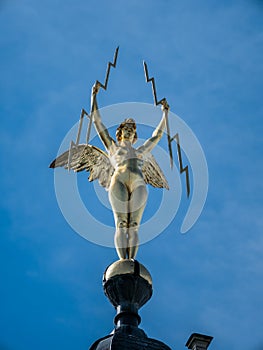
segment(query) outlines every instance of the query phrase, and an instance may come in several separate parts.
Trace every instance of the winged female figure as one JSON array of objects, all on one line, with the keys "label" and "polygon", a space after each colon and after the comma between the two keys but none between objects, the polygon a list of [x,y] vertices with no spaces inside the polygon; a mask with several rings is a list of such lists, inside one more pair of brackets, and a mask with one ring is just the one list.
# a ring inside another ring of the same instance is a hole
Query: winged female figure
[{"label": "winged female figure", "polygon": [[109,200],[113,211],[116,230],[114,240],[117,253],[120,259],[135,259],[139,244],[138,232],[140,224],[147,201],[147,195],[146,183],[156,187],[169,189],[167,181],[162,171],[155,160],[152,154],[150,153],[160,140],[163,135],[166,123],[166,118],[169,108],[166,100],[163,100],[162,105],[163,114],[160,122],[154,131],[151,137],[145,141],[143,145],[137,148],[133,146],[137,139],[136,124],[134,120],[130,118],[123,121],[116,131],[116,142],[110,135],[106,127],[102,122],[97,102],[97,96],[100,86],[97,81],[92,88],[91,103],[92,108],[91,115],[96,130],[103,144],[106,149],[107,153],[94,146],[87,144],[82,144],[74,146],[71,151],[69,164],[69,151],[65,152],[53,161],[50,165],[51,169],[60,166],[72,169],[77,172],[85,170],[90,172],[89,181],[98,180],[100,184],[108,190]]}]

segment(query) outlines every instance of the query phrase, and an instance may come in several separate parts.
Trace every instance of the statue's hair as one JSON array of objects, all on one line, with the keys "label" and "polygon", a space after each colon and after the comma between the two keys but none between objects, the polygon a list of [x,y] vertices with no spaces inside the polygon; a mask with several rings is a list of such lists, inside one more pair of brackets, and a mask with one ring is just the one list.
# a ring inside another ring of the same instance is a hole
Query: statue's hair
[{"label": "statue's hair", "polygon": [[136,128],[136,124],[134,119],[130,118],[126,119],[119,125],[119,126],[116,131],[116,138],[119,143],[121,141],[122,133],[122,128],[127,124],[132,124],[133,128],[135,129],[135,133],[133,141],[134,144],[136,142],[138,137],[137,135]]}]

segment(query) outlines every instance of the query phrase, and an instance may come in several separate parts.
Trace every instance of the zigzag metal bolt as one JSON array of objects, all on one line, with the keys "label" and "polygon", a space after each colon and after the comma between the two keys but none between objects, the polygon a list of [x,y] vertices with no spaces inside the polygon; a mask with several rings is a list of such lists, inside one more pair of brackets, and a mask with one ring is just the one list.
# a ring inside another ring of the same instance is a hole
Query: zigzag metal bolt
[{"label": "zigzag metal bolt", "polygon": [[102,82],[96,81],[96,85],[97,84],[105,90],[107,89],[108,81],[111,68],[111,67],[116,68],[117,59],[119,50],[119,47],[117,47],[115,51],[114,57],[113,60],[113,64],[112,62],[108,62],[108,63],[105,79],[104,84],[100,83]]},{"label": "zigzag metal bolt", "polygon": [[170,140],[170,144],[173,140],[176,140],[177,148],[178,159],[179,165],[180,174],[181,174],[185,171],[186,179],[187,196],[188,198],[190,194],[190,186],[189,173],[189,169],[188,165],[184,167],[183,166],[181,149],[179,135],[177,132]]},{"label": "zigzag metal bolt", "polygon": [[[179,134],[178,133],[171,138],[170,135],[170,130],[168,120],[168,110],[167,108],[166,115],[166,124],[167,132],[168,144],[168,148],[170,156],[170,161],[171,169],[173,166],[173,161],[172,146],[172,142],[175,138],[176,139],[177,147],[178,160],[179,164],[180,172],[181,175],[184,171],[186,175],[186,177],[187,197],[189,197],[190,193],[190,189],[189,170],[188,165],[184,167],[183,167],[181,150],[179,138]],[[146,82],[151,82],[154,101],[154,102],[156,106],[162,104],[164,108],[165,107],[167,106],[169,107],[167,102],[165,98],[162,99],[158,101],[157,99],[157,95],[156,90],[155,81],[154,77],[149,78],[148,68],[146,62],[144,61],[143,63],[145,72]]]}]

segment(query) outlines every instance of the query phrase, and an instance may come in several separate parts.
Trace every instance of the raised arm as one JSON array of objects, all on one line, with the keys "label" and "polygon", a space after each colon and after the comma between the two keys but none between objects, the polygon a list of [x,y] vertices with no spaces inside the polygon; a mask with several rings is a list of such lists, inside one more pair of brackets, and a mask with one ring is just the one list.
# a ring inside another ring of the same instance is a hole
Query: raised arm
[{"label": "raised arm", "polygon": [[166,124],[166,120],[168,116],[169,108],[169,106],[166,100],[164,100],[162,104],[162,108],[163,112],[162,118],[159,124],[155,130],[154,131],[152,135],[149,139],[145,141],[143,145],[138,148],[138,150],[144,153],[148,153],[149,152],[155,147],[162,137],[163,135]]},{"label": "raised arm", "polygon": [[111,137],[105,125],[102,123],[101,118],[98,107],[97,100],[97,94],[99,90],[100,86],[97,82],[93,85],[92,89],[91,100],[91,112],[95,127],[98,134],[106,149],[110,150],[111,146],[116,143],[115,142]]}]

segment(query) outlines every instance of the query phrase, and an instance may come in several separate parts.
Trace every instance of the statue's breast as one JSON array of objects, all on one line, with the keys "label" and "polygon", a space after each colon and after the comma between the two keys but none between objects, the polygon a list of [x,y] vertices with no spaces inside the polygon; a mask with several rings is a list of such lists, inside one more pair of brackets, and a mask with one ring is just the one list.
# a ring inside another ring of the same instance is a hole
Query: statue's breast
[{"label": "statue's breast", "polygon": [[111,162],[113,166],[115,169],[121,166],[122,167],[127,164],[127,168],[131,168],[135,170],[139,168],[141,168],[143,162],[141,154],[137,154],[136,150],[130,146],[118,146],[120,147],[116,147],[115,151],[110,157]]}]

